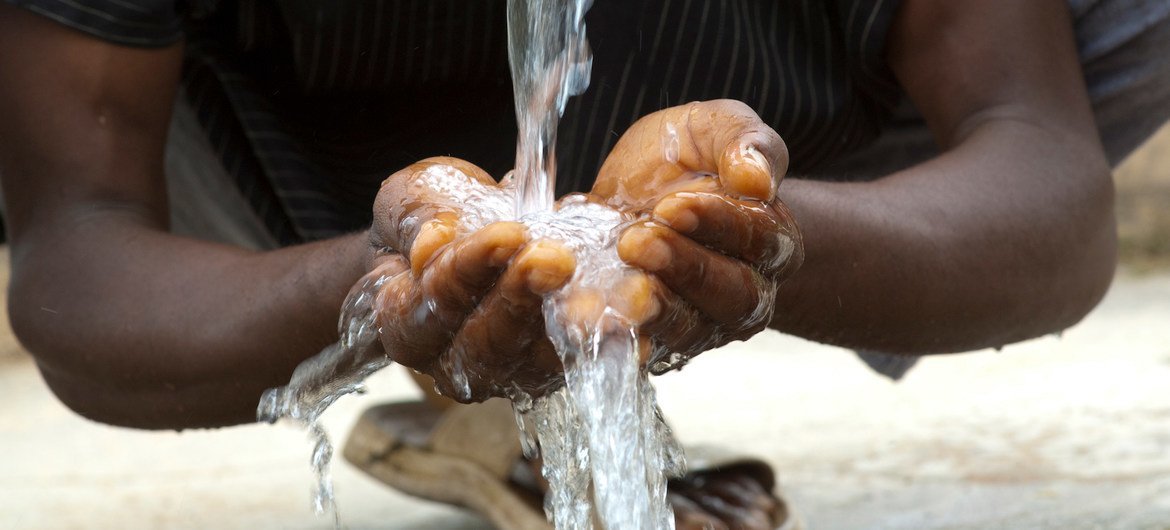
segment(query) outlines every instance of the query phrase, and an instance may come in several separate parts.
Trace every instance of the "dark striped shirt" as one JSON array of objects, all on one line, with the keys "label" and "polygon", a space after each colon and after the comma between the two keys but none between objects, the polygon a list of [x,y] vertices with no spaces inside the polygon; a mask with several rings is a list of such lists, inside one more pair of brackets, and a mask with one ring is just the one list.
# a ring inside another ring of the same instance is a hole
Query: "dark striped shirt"
[{"label": "dark striped shirt", "polygon": [[[188,33],[188,56],[182,82],[203,126],[244,193],[280,242],[290,243],[329,236],[365,226],[379,182],[391,172],[423,157],[443,154],[468,159],[498,176],[511,168],[515,149],[515,121],[506,53],[505,0],[206,0],[185,3],[163,0],[7,0],[112,42],[138,46],[163,46]],[[901,93],[884,59],[885,38],[899,0],[596,0],[585,21],[595,58],[590,91],[569,102],[558,139],[558,193],[586,190],[616,138],[637,118],[655,110],[695,100],[732,98],[744,101],[785,138],[792,156],[791,173],[814,177],[828,163],[874,141]]]}]

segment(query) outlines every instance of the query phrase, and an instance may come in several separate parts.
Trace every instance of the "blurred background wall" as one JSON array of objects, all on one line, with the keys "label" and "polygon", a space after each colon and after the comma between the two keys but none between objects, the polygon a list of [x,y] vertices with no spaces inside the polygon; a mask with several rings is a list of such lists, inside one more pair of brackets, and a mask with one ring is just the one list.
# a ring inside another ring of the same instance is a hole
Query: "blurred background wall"
[{"label": "blurred background wall", "polygon": [[1115,174],[1122,265],[1129,270],[1141,272],[1170,268],[1170,126],[1164,126],[1158,134],[1122,164]]}]

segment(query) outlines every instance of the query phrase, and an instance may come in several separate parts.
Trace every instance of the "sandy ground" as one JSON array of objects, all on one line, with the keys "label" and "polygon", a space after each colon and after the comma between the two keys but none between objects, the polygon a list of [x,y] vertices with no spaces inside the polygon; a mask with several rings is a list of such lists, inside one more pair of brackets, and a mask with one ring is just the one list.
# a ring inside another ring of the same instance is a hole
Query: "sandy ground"
[{"label": "sandy ground", "polygon": [[[814,529],[1170,529],[1170,275],[1119,279],[1103,304],[1086,321],[1063,334],[991,352],[928,359],[897,385],[872,374],[847,352],[772,333],[704,355],[682,372],[657,379],[663,405],[685,442],[732,446],[775,463],[786,491]],[[77,417],[54,400],[25,355],[0,355],[0,462],[0,529],[71,528],[330,528],[331,519],[314,517],[309,507],[308,441],[303,434],[288,426],[251,426],[200,432],[143,432],[102,426]],[[346,528],[435,529],[485,529],[484,523],[461,511],[408,499],[364,477],[344,462],[335,468],[337,494]],[[342,438],[362,408],[381,401],[412,399],[417,395],[399,368],[375,375],[369,395],[343,400],[325,418],[334,438]]]}]

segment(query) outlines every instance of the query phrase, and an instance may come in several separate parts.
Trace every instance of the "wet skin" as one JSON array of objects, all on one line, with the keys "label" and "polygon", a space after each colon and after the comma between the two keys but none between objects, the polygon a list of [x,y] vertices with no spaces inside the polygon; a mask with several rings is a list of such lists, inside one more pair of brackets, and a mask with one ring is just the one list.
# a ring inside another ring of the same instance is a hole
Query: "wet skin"
[{"label": "wet skin", "polygon": [[[713,101],[666,109],[639,120],[619,140],[588,198],[628,213],[639,221],[624,229],[618,244],[619,257],[640,271],[625,275],[608,304],[641,328],[646,343],[643,362],[652,363],[651,353],[693,356],[733,340],[746,339],[768,325],[774,287],[799,266],[803,253],[798,231],[786,207],[774,195],[788,162],[784,143],[746,105],[733,101]],[[499,221],[473,233],[460,235],[461,204],[443,191],[444,184],[427,185],[428,170],[453,168],[468,176],[467,186],[495,187],[497,183],[468,161],[438,157],[415,164],[388,178],[376,200],[373,236],[381,246],[374,275],[393,275],[377,296],[384,349],[397,362],[432,376],[442,393],[462,401],[481,401],[513,386],[537,396],[562,382],[561,365],[546,334],[541,309],[542,295],[562,286],[574,273],[575,257],[561,245],[547,241],[529,242],[523,224]],[[591,292],[573,293],[565,313],[592,322],[606,305]],[[676,131],[679,150],[668,157],[662,148],[668,130]],[[469,383],[466,394],[454,381]]]},{"label": "wet skin", "polygon": [[[337,338],[335,318],[347,290],[374,266],[375,256],[385,245],[365,233],[263,253],[170,235],[163,163],[166,132],[181,70],[182,43],[155,50],[106,43],[5,3],[0,5],[0,166],[11,249],[10,320],[19,339],[34,356],[46,382],[67,406],[97,421],[143,428],[209,427],[255,421],[256,398],[266,388],[285,383],[297,364]],[[779,287],[771,327],[787,333],[837,345],[918,354],[964,351],[1005,344],[1058,331],[1078,321],[1098,302],[1112,279],[1116,243],[1111,180],[1084,87],[1067,6],[1063,0],[959,2],[904,1],[886,43],[886,56],[905,92],[933,130],[942,153],[930,161],[867,183],[832,183],[785,179],[777,192],[799,221],[805,247],[804,265]],[[675,263],[688,247],[704,257],[714,244],[693,233],[685,239],[654,227],[627,237],[663,242]],[[650,201],[672,231],[683,232],[685,214],[672,218],[670,202],[651,193],[630,193]],[[649,278],[668,284],[658,249],[642,258]],[[653,289],[639,300],[688,299],[684,289]],[[555,248],[529,259],[558,271]],[[519,254],[525,246],[506,227],[500,237]],[[646,146],[648,158],[661,156],[662,145],[647,140]],[[642,152],[635,148],[626,163],[637,166]],[[735,189],[743,197],[757,188]],[[727,253],[753,260],[747,252]]]},{"label": "wet skin", "polygon": [[[297,364],[337,338],[335,318],[346,292],[374,266],[375,254],[385,246],[365,233],[262,253],[169,234],[163,159],[167,128],[181,70],[182,44],[153,50],[106,43],[5,3],[0,5],[0,166],[11,247],[10,320],[19,339],[35,357],[47,383],[67,406],[97,421],[143,428],[209,427],[254,421],[257,396],[266,388],[285,383]],[[888,60],[905,92],[929,124],[942,151],[937,158],[869,183],[835,183],[784,179],[777,192],[798,220],[805,245],[804,265],[779,287],[771,326],[781,331],[832,344],[915,354],[961,351],[997,346],[1058,331],[1077,322],[1098,302],[1112,280],[1116,241],[1110,176],[1085,91],[1066,3],[1061,0],[965,2],[906,0],[899,9],[885,49]],[[670,249],[671,263],[702,256],[723,240],[705,241],[694,232],[683,238],[650,226],[651,235],[633,230],[631,247],[650,239]],[[672,270],[651,270],[644,300],[688,300],[685,290],[669,286]],[[651,193],[628,193],[651,202],[663,225],[682,236],[685,214],[672,219],[670,202]],[[638,157],[661,157],[662,145],[648,140],[622,164],[639,165]],[[662,267],[662,250],[644,253],[643,269]],[[733,249],[732,274],[756,257]],[[533,262],[558,262],[553,248],[550,257],[532,256]],[[618,197],[599,183],[599,197]]]}]

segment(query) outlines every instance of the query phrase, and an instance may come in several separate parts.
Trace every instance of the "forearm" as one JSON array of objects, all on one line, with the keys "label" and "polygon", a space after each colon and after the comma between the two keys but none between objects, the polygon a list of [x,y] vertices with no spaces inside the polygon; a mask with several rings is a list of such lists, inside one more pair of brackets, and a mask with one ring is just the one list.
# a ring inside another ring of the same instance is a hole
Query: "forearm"
[{"label": "forearm", "polygon": [[20,340],[34,354],[47,382],[66,404],[88,417],[112,423],[145,427],[183,427],[221,425],[253,420],[256,404],[264,388],[285,383],[296,364],[335,340],[337,315],[345,294],[365,270],[368,245],[364,234],[262,254],[173,236],[166,229],[168,215],[164,155],[183,58],[181,42],[161,48],[120,46],[0,1],[0,141],[0,167],[13,266],[9,302],[11,323]]},{"label": "forearm", "polygon": [[348,290],[364,272],[368,245],[364,234],[261,253],[177,237],[125,213],[105,214],[37,233],[15,249],[10,305],[12,322],[20,339],[35,355],[48,383],[65,403],[82,414],[104,422],[151,428],[225,425],[253,420],[260,393],[266,388],[286,383],[296,365],[336,339],[338,311]]},{"label": "forearm", "polygon": [[915,354],[963,351],[1002,345],[1061,330],[1075,323],[1096,304],[1109,285],[1115,261],[1115,237],[1110,176],[1094,140],[1012,119],[1000,119],[979,124],[960,145],[932,161],[871,183],[830,183],[788,180],[781,186],[780,197],[790,205],[803,231],[807,254],[803,267],[779,292],[773,326],[782,331],[841,346]]}]

